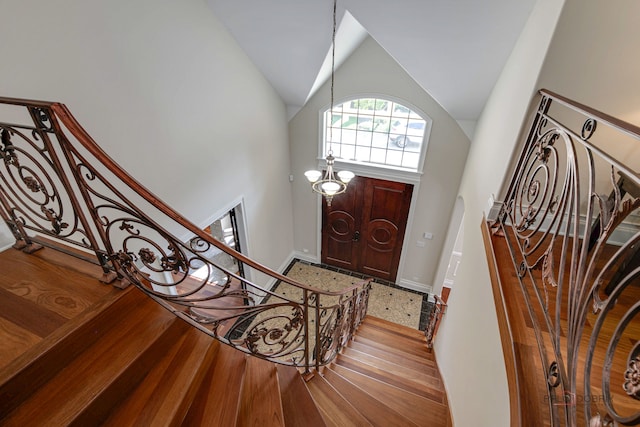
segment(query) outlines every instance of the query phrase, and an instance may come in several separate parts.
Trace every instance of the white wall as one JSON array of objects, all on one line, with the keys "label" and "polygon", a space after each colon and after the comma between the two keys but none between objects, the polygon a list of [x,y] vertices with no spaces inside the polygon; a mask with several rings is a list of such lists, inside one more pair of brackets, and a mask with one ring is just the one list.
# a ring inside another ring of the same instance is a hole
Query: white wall
[{"label": "white wall", "polygon": [[491,287],[480,229],[480,223],[490,195],[499,191],[529,105],[553,30],[564,0],[539,0],[536,5],[486,105],[476,128],[460,190],[465,205],[463,255],[455,284],[448,302],[449,307],[439,330],[435,345],[438,363],[448,392],[450,406],[456,426],[509,426],[509,400],[505,369]]},{"label": "white wall", "polygon": [[292,201],[288,179],[289,159],[286,108],[279,97],[201,0],[64,0],[53,2],[30,0],[2,0],[4,23],[0,27],[0,57],[0,95],[64,102],[83,126],[109,154],[145,186],[198,225],[243,194],[246,205],[251,256],[271,267],[278,267],[292,250]]},{"label": "white wall", "polygon": [[613,4],[596,0],[566,0],[566,4],[541,74],[539,86],[546,88],[635,125],[640,125],[640,90],[638,90],[638,79],[640,75],[640,57],[638,50],[640,39],[640,26],[637,21],[640,16],[640,2],[632,0],[618,0]]},{"label": "white wall", "polygon": [[[451,269],[455,269],[455,265],[451,264],[453,251],[463,253],[463,241],[464,229],[463,220],[465,211],[464,200],[460,197],[458,197],[451,215],[451,220],[448,227],[446,235],[446,240],[443,246],[435,276],[433,288],[433,294],[440,295],[446,278],[450,280],[447,276],[451,274]],[[446,287],[452,287],[450,283]]]},{"label": "white wall", "polygon": [[[368,38],[336,72],[335,83],[335,100],[364,95],[379,94],[401,99],[426,113],[433,121],[423,173],[419,186],[417,198],[413,215],[414,221],[407,234],[408,250],[403,254],[404,262],[400,267],[403,274],[397,279],[431,287],[451,214],[469,146],[469,140],[455,121],[427,94],[406,73],[373,39]],[[309,250],[309,256],[320,258],[317,252],[318,236],[318,202],[303,174],[305,170],[317,168],[319,134],[319,111],[329,105],[329,87],[326,83],[290,122],[290,138],[292,163],[294,208],[294,241],[296,251]],[[424,248],[415,247],[424,232],[433,232],[434,240],[427,240]]]}]

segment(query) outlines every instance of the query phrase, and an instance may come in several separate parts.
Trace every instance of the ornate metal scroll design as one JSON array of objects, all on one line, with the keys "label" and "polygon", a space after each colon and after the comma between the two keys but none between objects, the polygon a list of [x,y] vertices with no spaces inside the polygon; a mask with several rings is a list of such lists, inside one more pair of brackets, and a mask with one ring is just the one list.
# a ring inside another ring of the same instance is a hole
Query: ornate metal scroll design
[{"label": "ornate metal scroll design", "polygon": [[[3,166],[0,175],[3,185],[4,204],[13,221],[14,229],[16,225],[75,243],[85,247],[90,247],[80,226],[78,217],[71,212],[71,218],[65,219],[64,195],[61,195],[60,187],[54,178],[56,168],[49,154],[50,149],[37,129],[32,129],[30,136],[20,128],[0,125],[0,157]],[[74,234],[81,234],[79,242],[72,239]]]},{"label": "ornate metal scroll design", "polygon": [[100,265],[104,270],[103,282],[110,282],[115,278],[103,249],[94,235],[90,221],[82,210],[79,196],[63,163],[64,149],[58,144],[60,136],[59,125],[52,110],[46,102],[10,100],[4,104],[11,104],[15,109],[26,111],[32,122],[26,124],[0,123],[0,207],[0,213],[12,232],[16,240],[14,247],[30,253],[41,248],[43,244],[50,245],[57,241],[77,246],[87,253],[82,258]]},{"label": "ornate metal scroll design", "polygon": [[[640,225],[631,226],[627,221],[640,211],[640,179],[634,170],[612,154],[611,138],[626,138],[636,145],[640,142],[640,130],[589,108],[545,91],[541,100],[494,228],[501,230],[507,240],[539,350],[539,355],[548,390],[550,419],[551,425],[640,425],[639,383],[639,349],[636,324],[640,321]],[[632,350],[628,348],[630,340],[636,343]],[[627,237],[620,241],[623,231]],[[607,188],[610,195],[602,195]]]},{"label": "ornate metal scroll design", "polygon": [[640,399],[640,340],[634,347],[629,356],[627,367],[624,377],[625,379],[623,386],[624,391],[630,396],[636,399]]},{"label": "ornate metal scroll design", "polygon": [[[61,104],[0,98],[0,103],[26,108],[34,126],[0,123],[0,213],[12,229],[18,242],[30,242],[37,239],[26,232],[31,230],[65,242],[73,243],[95,252],[105,271],[117,275],[119,286],[133,284],[166,308],[205,333],[243,352],[279,363],[310,369],[330,362],[350,337],[365,315],[369,292],[368,283],[363,283],[340,292],[326,292],[292,281],[233,250],[196,227],[135,181],[103,152]],[[299,290],[300,297],[287,297],[243,277],[221,261],[220,253],[276,280],[284,281]]]}]

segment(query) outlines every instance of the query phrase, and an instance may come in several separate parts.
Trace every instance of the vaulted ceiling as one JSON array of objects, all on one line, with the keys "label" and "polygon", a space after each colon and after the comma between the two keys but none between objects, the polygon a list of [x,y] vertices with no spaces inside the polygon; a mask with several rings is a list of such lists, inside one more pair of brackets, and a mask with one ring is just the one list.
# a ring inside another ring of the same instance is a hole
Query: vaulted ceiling
[{"label": "vaulted ceiling", "polygon": [[[336,67],[370,34],[407,72],[412,78],[457,120],[477,120],[492,89],[533,7],[536,0],[338,0],[337,16],[339,28],[336,40]],[[330,52],[333,2],[328,0],[206,0],[209,6],[280,95],[291,112],[297,111],[330,74],[330,61],[326,60]]]}]

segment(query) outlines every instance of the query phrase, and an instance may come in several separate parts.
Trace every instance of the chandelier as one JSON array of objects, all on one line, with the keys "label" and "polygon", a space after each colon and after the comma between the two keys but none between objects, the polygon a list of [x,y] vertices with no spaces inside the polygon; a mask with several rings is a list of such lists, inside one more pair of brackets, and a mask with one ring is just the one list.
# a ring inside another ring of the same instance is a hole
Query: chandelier
[{"label": "chandelier", "polygon": [[331,63],[330,109],[328,115],[328,121],[325,115],[325,123],[329,123],[329,129],[328,148],[326,158],[326,169],[324,173],[317,170],[310,170],[305,172],[305,175],[311,184],[312,190],[324,196],[328,206],[331,206],[331,202],[334,196],[345,192],[348,184],[355,176],[353,172],[347,171],[334,172],[333,168],[335,159],[332,149],[332,140],[334,97],[335,57],[336,16],[336,12],[337,0],[333,1],[333,21]]}]

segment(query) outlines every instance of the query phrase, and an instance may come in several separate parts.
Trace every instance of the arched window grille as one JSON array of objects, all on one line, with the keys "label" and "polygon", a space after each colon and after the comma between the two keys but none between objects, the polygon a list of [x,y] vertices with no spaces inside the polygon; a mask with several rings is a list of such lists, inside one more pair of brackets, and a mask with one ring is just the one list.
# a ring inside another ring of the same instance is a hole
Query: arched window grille
[{"label": "arched window grille", "polygon": [[327,152],[328,138],[332,138],[331,148],[335,157],[339,161],[374,164],[379,166],[405,169],[411,171],[420,171],[423,154],[430,130],[431,120],[399,102],[378,97],[374,97],[349,100],[334,106],[332,112],[329,107],[324,113],[324,142],[323,152]]}]

